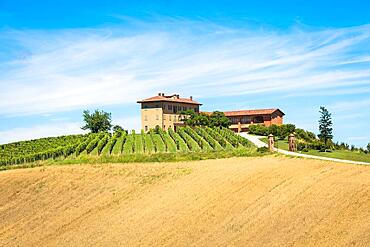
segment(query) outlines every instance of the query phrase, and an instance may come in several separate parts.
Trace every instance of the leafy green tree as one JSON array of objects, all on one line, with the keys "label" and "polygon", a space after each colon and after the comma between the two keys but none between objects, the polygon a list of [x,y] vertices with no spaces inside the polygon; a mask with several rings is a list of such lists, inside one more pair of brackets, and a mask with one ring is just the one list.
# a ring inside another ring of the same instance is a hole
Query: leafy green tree
[{"label": "leafy green tree", "polygon": [[180,117],[182,121],[183,121],[185,125],[191,126],[195,126],[195,121],[194,119],[196,114],[195,114],[194,110],[185,110],[187,111],[183,111],[180,113]]},{"label": "leafy green tree", "polygon": [[368,143],[367,146],[367,150],[370,154],[370,143]]},{"label": "leafy green tree", "polygon": [[268,128],[269,130],[269,134],[271,134],[275,136],[280,136],[281,128],[277,125],[274,124],[272,125]]},{"label": "leafy green tree", "polygon": [[104,131],[108,131],[110,130],[112,126],[111,121],[111,113],[109,113],[102,111],[96,110],[92,113],[90,114],[89,110],[84,110],[86,111],[83,111],[83,117],[85,124],[82,128],[83,130],[90,129],[92,133],[96,133]]},{"label": "leafy green tree", "polygon": [[114,131],[112,132],[122,131],[120,132],[124,131],[123,127],[122,127],[119,125],[114,125],[112,129]]},{"label": "leafy green tree", "polygon": [[210,127],[223,127],[227,128],[229,127],[231,123],[229,119],[230,118],[227,118],[223,112],[218,111],[214,111],[210,116],[209,119],[209,123]]},{"label": "leafy green tree", "polygon": [[319,130],[320,134],[317,136],[321,139],[324,143],[326,147],[327,146],[327,142],[333,138],[332,130],[332,124],[331,113],[324,107],[320,107],[320,113],[321,115],[319,121]]},{"label": "leafy green tree", "polygon": [[296,127],[294,126],[296,125],[290,124],[283,124],[285,125],[280,125],[280,130],[278,134],[279,139],[285,139],[290,134],[294,132]]},{"label": "leafy green tree", "polygon": [[207,114],[203,113],[199,113],[201,114],[195,114],[194,120],[194,124],[196,124],[193,126],[210,126],[210,118]]}]

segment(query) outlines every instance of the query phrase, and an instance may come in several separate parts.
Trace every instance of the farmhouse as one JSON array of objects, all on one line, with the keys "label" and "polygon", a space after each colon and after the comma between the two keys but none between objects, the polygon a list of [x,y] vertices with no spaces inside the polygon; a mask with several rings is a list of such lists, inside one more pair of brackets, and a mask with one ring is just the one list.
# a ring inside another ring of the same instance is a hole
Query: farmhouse
[{"label": "farmhouse", "polygon": [[188,98],[180,98],[178,94],[168,95],[163,94],[165,93],[158,93],[158,95],[156,96],[141,100],[136,103],[141,103],[141,123],[142,129],[146,132],[155,127],[158,126],[164,130],[168,130],[170,128],[176,130],[176,127],[184,124],[180,119],[180,112],[187,110],[194,110],[194,112],[199,113],[199,108],[202,104],[197,102],[193,100],[192,95]]},{"label": "farmhouse", "polygon": [[[202,104],[194,100],[192,96],[188,98],[180,98],[179,94],[167,95],[163,93],[157,93],[159,95],[138,101],[137,103],[141,104],[141,123],[142,129],[146,132],[155,127],[158,126],[164,130],[168,130],[170,128],[176,130],[176,127],[184,125],[182,124],[180,112],[187,110],[194,110],[194,112],[199,113],[199,108]],[[261,124],[268,126],[275,124],[279,125],[283,123],[283,117],[285,114],[279,109],[275,108],[273,109],[241,110],[233,111],[225,111],[225,116],[229,118],[231,122],[230,129],[236,132],[244,132],[248,130],[249,125],[254,124]],[[211,112],[202,112],[206,114],[211,114]]]}]

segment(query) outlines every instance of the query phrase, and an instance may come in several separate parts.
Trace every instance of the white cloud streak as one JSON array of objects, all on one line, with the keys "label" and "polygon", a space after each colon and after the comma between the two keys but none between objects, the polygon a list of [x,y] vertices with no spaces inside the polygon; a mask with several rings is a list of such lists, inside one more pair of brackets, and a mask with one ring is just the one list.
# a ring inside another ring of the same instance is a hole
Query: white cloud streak
[{"label": "white cloud streak", "polygon": [[28,127],[20,128],[16,128],[0,131],[0,144],[2,144],[19,141],[35,139],[45,137],[53,137],[62,135],[66,135],[87,133],[80,128],[81,123],[75,122],[62,122],[60,123],[53,123],[37,125]]},{"label": "white cloud streak", "polygon": [[0,115],[15,115],[48,113],[99,106],[130,103],[161,91],[173,92],[205,98],[232,95],[242,95],[271,92],[277,92],[289,95],[331,94],[335,88],[337,94],[370,91],[370,83],[369,55],[370,51],[370,26],[310,31],[295,29],[286,33],[225,28],[205,23],[198,29],[190,22],[184,22],[167,29],[142,25],[141,30],[133,31],[125,26],[121,29],[113,28],[51,31],[2,31],[1,36],[16,43],[22,55],[0,63]]}]

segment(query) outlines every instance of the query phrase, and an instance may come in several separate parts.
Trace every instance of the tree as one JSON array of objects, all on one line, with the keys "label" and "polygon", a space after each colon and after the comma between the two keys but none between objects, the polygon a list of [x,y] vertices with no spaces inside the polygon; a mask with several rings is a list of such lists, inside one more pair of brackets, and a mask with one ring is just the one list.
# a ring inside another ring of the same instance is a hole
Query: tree
[{"label": "tree", "polygon": [[83,111],[83,116],[85,124],[86,125],[82,127],[83,130],[90,129],[92,133],[95,133],[104,131],[108,131],[110,130],[112,126],[111,121],[111,113],[109,113],[102,111],[96,110],[92,113],[90,114],[89,110],[84,110],[86,111]]},{"label": "tree", "polygon": [[367,146],[367,150],[370,154],[370,143],[368,143]]},{"label": "tree", "polygon": [[217,111],[215,111],[210,115],[209,120],[209,125],[212,127],[223,127],[227,128],[229,127],[231,123],[229,119],[230,118],[227,118],[223,112]]},{"label": "tree", "polygon": [[226,117],[224,113],[219,111],[216,111],[209,115],[210,114],[202,113],[196,113],[192,110],[188,110],[186,111],[182,111],[181,114],[181,119],[184,123],[185,125],[192,126],[201,126],[220,127],[224,127],[228,128],[230,124],[230,120]]},{"label": "tree", "polygon": [[114,132],[119,131],[123,132],[125,130],[119,125],[114,125],[112,129],[113,131]]},{"label": "tree", "polygon": [[320,134],[318,135],[319,139],[323,141],[325,145],[326,146],[327,146],[327,142],[333,138],[332,131],[332,124],[331,115],[328,110],[324,107],[320,107],[320,113],[321,115],[319,121],[319,130]]}]

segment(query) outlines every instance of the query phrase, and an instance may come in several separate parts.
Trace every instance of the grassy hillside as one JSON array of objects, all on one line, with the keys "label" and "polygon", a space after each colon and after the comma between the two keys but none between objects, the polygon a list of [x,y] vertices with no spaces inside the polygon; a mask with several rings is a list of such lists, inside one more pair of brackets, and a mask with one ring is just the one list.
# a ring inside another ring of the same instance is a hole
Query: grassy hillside
[{"label": "grassy hillside", "polygon": [[0,246],[368,246],[370,242],[370,210],[370,166],[345,165],[329,162],[278,157],[263,157],[261,158],[237,158],[188,162],[167,163],[83,165],[57,166],[13,170],[0,173]]},{"label": "grassy hillside", "polygon": [[116,132],[112,135],[109,133],[102,133],[83,135],[75,135],[41,139],[15,143],[0,145],[0,166],[18,165],[32,162],[45,160],[63,162],[73,162],[73,160],[84,162],[116,162],[143,161],[180,160],[205,158],[239,156],[247,151],[253,152],[253,145],[243,138],[235,134],[231,131],[225,128],[195,128],[185,127],[179,128],[176,133],[171,130],[167,132],[160,130],[156,133],[153,131],[147,134],[142,133],[140,134],[133,132],[128,134],[125,132]]},{"label": "grassy hillside", "polygon": [[[310,149],[305,152],[302,151],[301,153],[318,156],[348,160],[358,161],[363,162],[369,162],[370,164],[370,154],[363,153],[359,151],[341,150],[330,150],[330,152],[322,152],[318,150],[317,150]],[[280,149],[289,150],[289,145],[287,140],[276,140],[274,145],[275,147]],[[262,140],[261,141],[268,143],[268,139],[269,138],[265,137],[260,139]]]}]

